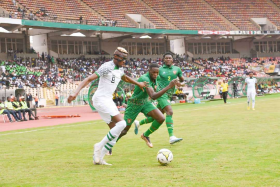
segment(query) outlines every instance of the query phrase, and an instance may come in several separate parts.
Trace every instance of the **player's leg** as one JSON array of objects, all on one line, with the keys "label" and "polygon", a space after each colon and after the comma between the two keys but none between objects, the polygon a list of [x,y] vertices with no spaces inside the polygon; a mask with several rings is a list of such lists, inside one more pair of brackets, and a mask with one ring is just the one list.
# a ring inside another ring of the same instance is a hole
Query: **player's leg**
[{"label": "player's leg", "polygon": [[251,94],[248,90],[247,92],[247,110],[250,110],[250,104]]},{"label": "player's leg", "polygon": [[[126,127],[126,123],[123,119],[116,106],[112,100],[110,101],[105,101],[99,100],[101,101],[97,101],[93,102],[94,106],[97,110],[103,120],[108,124],[111,124],[114,126],[100,142],[95,144],[94,149],[94,162],[98,164],[102,160],[104,156],[102,157],[100,156],[107,153],[107,151],[102,149],[107,143],[113,140],[119,136],[122,130]],[[114,122],[115,125],[113,125]]]},{"label": "player's leg", "polygon": [[[115,123],[111,121],[108,125],[109,129],[112,129],[115,125]],[[112,155],[112,149],[110,149],[108,153],[105,155]]]},{"label": "player's leg", "polygon": [[147,117],[140,121],[135,120],[134,123],[135,127],[134,132],[137,136],[140,126],[146,124],[153,122],[155,120],[151,117],[147,116]]},{"label": "player's leg", "polygon": [[[123,119],[121,115],[122,114],[117,114],[119,115],[112,116],[111,119],[113,123],[110,124],[116,123],[115,124],[115,126],[111,129],[110,130],[106,136],[95,146],[97,150],[100,150],[102,148],[101,152],[99,157],[100,157],[99,161],[102,162],[104,157],[109,151],[111,149],[112,149],[116,142],[116,141],[118,138],[123,129],[126,127],[126,123]],[[97,156],[99,155],[97,152]],[[97,158],[97,160],[96,163],[98,160]]]},{"label": "player's leg", "polygon": [[128,103],[127,107],[125,111],[124,118],[126,122],[127,126],[125,128],[121,133],[117,141],[122,137],[125,135],[126,135],[130,128],[132,124],[135,120],[138,115],[141,111],[144,106],[145,105],[137,105],[133,103],[129,102]]},{"label": "player's leg", "polygon": [[255,102],[256,92],[254,91],[253,90],[251,94],[252,106],[252,110],[255,110]]},{"label": "player's leg", "polygon": [[[145,124],[151,123],[155,120],[151,117],[149,116],[146,116],[146,118],[142,119],[140,122],[136,120],[134,121],[135,127],[134,131],[137,136],[140,126],[141,126]],[[158,103],[157,107],[164,115],[164,111],[161,109],[159,104]]]},{"label": "player's leg", "polygon": [[173,111],[171,105],[168,101],[166,97],[160,97],[162,98],[158,99],[158,108],[161,108],[164,114],[165,112],[166,114],[166,126],[169,134],[170,140],[169,139],[170,144],[174,144],[183,140],[182,138],[177,138],[173,133]]},{"label": "player's leg", "polygon": [[[141,137],[151,149],[153,146],[150,140],[149,136],[159,128],[165,120],[165,118],[161,111],[155,107],[154,108],[154,109],[148,112],[144,112],[148,110],[147,106],[146,108],[145,106],[145,111],[142,112],[147,115],[152,117],[154,120],[151,125],[149,129],[141,135]],[[151,105],[153,106],[152,103]]]},{"label": "player's leg", "polygon": [[121,133],[117,140],[118,141],[124,136],[127,134],[131,126],[131,124],[129,125],[127,125]]},{"label": "player's leg", "polygon": [[226,100],[227,94],[226,93],[228,92],[222,92],[224,103],[225,104],[226,104]]}]

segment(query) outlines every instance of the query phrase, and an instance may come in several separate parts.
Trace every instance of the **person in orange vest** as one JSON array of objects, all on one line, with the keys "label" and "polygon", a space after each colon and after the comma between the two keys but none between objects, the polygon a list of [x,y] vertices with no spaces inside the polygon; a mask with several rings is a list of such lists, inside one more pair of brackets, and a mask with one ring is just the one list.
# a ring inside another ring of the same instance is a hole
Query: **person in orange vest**
[{"label": "person in orange vest", "polygon": [[37,93],[34,100],[35,100],[35,107],[38,108],[38,98]]},{"label": "person in orange vest", "polygon": [[55,98],[56,106],[58,106],[58,97],[59,99],[58,94],[56,91]]}]

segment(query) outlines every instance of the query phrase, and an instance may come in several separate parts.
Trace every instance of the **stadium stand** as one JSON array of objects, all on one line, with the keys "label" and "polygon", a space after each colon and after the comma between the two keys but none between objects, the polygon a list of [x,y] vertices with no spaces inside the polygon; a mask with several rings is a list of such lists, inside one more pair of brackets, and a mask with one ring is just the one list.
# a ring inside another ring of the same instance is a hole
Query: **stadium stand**
[{"label": "stadium stand", "polygon": [[[18,9],[16,5],[16,4],[13,3],[12,0],[4,0],[6,1],[1,1],[1,5],[0,6],[8,12],[10,13],[12,17],[14,17],[14,13],[17,12],[17,17],[18,19],[22,18],[22,14],[20,11],[18,14]],[[7,16],[9,16],[8,14]]]},{"label": "stadium stand", "polygon": [[[259,1],[251,0],[245,0],[247,1],[239,0],[233,0],[229,1],[225,0],[204,0],[207,2],[215,9],[241,30],[259,30],[259,28],[254,25],[250,20],[252,18],[267,18],[272,22],[278,27],[278,30],[280,27],[280,8],[278,11],[273,8],[266,0],[257,0]],[[276,2],[280,2],[275,0],[274,0]]]},{"label": "stadium stand", "polygon": [[176,0],[176,4],[171,0],[142,0],[167,19],[176,25],[179,29],[198,30],[236,30],[230,24],[223,20],[212,10],[206,5],[204,1],[200,0],[190,0],[186,1],[182,0]]},{"label": "stadium stand", "polygon": [[18,0],[18,2],[29,10],[35,13],[39,11],[43,8],[45,9],[48,15],[47,17],[42,20],[49,21],[50,21],[54,19],[57,20],[64,20],[64,22],[67,22],[72,20],[76,21],[77,24],[80,20],[81,15],[83,19],[83,20],[87,20],[88,24],[97,24],[98,20],[98,15],[90,11],[87,7],[82,4],[77,0],[76,0],[67,1],[63,0],[45,1],[41,0]]},{"label": "stadium stand", "polygon": [[[187,0],[138,0],[140,1],[127,0],[124,2],[120,0],[115,0],[113,4],[111,0],[73,0],[69,1],[63,0],[46,1],[40,0],[19,0],[15,1],[9,0],[2,0],[1,7],[13,14],[14,18],[17,13],[17,18],[22,18],[23,8],[27,17],[31,13],[39,19],[46,21],[50,21],[70,23],[79,23],[97,25],[102,21],[110,23],[116,20],[116,25],[120,27],[135,27],[135,24],[130,21],[126,18],[126,14],[141,14],[151,22],[155,28],[162,29],[175,29],[198,30],[257,30],[261,29],[250,20],[252,18],[267,18],[280,29],[280,2],[277,0],[248,0],[244,1],[240,0]],[[17,11],[20,6],[21,11]]]},{"label": "stadium stand", "polygon": [[125,3],[121,0],[115,0],[113,4],[110,0],[105,0],[101,1],[97,0],[83,0],[86,4],[96,11],[108,20],[117,20],[117,25],[123,27],[136,27],[130,23],[125,17],[125,14],[141,14],[156,25],[156,28],[162,29],[165,28],[169,28],[169,27],[168,23],[148,7],[146,7],[144,3],[140,1],[126,0]]}]

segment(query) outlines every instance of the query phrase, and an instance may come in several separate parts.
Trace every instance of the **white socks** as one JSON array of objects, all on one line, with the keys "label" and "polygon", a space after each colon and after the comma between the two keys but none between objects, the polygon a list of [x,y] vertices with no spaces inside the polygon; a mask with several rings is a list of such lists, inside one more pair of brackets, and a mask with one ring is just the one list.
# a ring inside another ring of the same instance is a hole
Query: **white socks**
[{"label": "white socks", "polygon": [[251,96],[247,96],[247,99],[248,107],[250,107],[250,98],[252,102],[252,108],[255,108],[255,96],[249,97]]},{"label": "white socks", "polygon": [[252,107],[254,110],[255,106],[255,98],[252,98]]},{"label": "white socks", "polygon": [[115,145],[118,138],[117,136],[116,138],[115,138],[111,141],[106,144],[105,145],[102,149],[101,151],[100,160],[103,160],[104,156],[108,153],[110,149],[112,149],[114,145]]},{"label": "white socks", "polygon": [[101,142],[98,143],[98,145],[100,148],[100,149],[104,147],[107,143],[113,141],[113,140],[118,138],[120,134],[126,126],[126,122],[123,120],[116,123],[115,127],[112,128],[108,133],[101,141]]}]

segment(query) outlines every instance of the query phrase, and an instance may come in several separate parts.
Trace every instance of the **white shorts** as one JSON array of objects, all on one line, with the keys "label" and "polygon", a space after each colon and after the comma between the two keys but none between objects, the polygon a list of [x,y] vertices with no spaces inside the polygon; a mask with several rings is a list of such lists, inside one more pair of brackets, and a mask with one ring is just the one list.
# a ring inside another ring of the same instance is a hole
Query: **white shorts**
[{"label": "white shorts", "polygon": [[98,112],[102,119],[108,124],[111,122],[111,117],[119,114],[119,112],[117,108],[115,103],[114,103],[112,99],[96,97],[92,97],[93,105]]},{"label": "white shorts", "polygon": [[254,98],[255,98],[256,95],[256,91],[254,90],[247,90],[247,97]]}]

